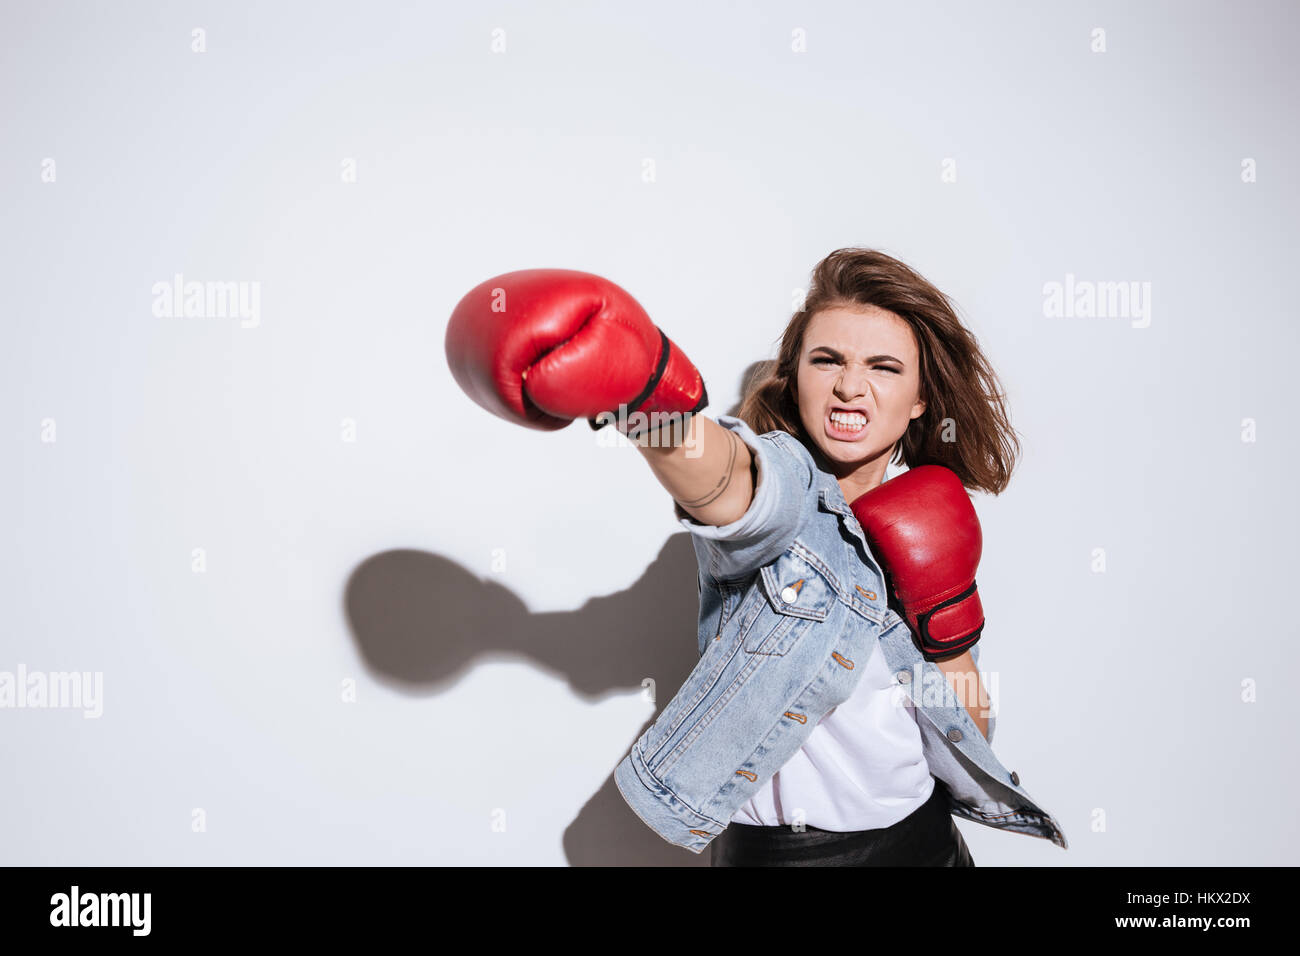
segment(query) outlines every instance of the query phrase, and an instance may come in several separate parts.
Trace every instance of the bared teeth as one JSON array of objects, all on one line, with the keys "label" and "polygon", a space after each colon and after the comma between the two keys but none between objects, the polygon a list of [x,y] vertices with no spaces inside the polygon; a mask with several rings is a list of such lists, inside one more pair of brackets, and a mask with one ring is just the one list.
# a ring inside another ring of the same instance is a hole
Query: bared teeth
[{"label": "bared teeth", "polygon": [[847,427],[856,428],[861,428],[867,424],[867,420],[864,414],[858,413],[830,412],[830,418],[835,424]]}]

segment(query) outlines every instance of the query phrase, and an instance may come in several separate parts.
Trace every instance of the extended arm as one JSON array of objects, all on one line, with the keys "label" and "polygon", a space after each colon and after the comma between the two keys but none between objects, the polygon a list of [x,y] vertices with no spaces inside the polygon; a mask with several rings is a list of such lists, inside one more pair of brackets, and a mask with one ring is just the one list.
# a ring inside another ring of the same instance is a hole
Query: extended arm
[{"label": "extended arm", "polygon": [[[656,477],[678,505],[679,510],[701,524],[722,526],[739,519],[748,509],[758,483],[757,462],[751,449],[733,432],[704,416],[694,415],[690,420],[685,440],[676,445],[646,443],[637,445]],[[671,434],[676,430],[668,427],[663,434]]]}]

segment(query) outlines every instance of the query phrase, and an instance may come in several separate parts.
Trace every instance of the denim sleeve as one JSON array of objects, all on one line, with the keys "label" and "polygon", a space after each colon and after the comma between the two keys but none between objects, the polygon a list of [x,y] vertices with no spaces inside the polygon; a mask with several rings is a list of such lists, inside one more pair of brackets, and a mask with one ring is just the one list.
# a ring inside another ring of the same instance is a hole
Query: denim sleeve
[{"label": "denim sleeve", "polygon": [[748,510],[736,521],[723,525],[706,525],[698,522],[675,505],[675,514],[682,526],[692,534],[701,568],[717,582],[745,578],[775,559],[789,547],[802,524],[808,491],[812,484],[811,458],[805,461],[768,436],[758,436],[742,419],[721,414],[716,422],[734,433],[753,451],[757,465],[757,485]]}]

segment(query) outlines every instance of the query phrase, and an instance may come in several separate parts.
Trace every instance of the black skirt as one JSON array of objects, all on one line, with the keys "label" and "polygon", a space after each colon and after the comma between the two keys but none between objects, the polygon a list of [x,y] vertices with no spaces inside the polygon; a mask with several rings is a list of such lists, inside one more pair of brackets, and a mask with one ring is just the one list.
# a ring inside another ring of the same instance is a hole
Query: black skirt
[{"label": "black skirt", "polygon": [[950,812],[946,785],[935,778],[932,796],[909,816],[887,828],[844,832],[823,830],[809,825],[800,833],[787,826],[756,826],[732,822],[711,844],[711,866],[976,866]]}]

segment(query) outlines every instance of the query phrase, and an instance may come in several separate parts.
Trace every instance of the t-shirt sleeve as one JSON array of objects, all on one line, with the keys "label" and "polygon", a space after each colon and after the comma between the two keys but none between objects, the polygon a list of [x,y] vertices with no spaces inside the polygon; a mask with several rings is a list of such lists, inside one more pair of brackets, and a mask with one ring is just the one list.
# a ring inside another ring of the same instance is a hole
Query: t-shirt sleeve
[{"label": "t-shirt sleeve", "polygon": [[701,561],[707,555],[709,567],[703,568],[716,581],[746,578],[788,549],[800,528],[812,477],[811,465],[770,437],[758,436],[742,419],[724,415],[718,417],[717,423],[735,433],[755,455],[757,484],[749,508],[741,517],[726,525],[705,525],[692,518],[676,503],[673,510],[680,524],[694,536]]}]

